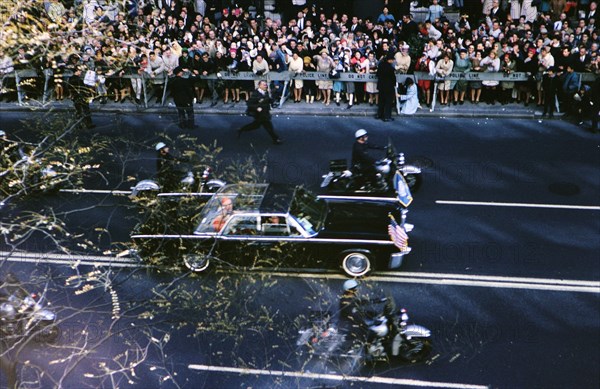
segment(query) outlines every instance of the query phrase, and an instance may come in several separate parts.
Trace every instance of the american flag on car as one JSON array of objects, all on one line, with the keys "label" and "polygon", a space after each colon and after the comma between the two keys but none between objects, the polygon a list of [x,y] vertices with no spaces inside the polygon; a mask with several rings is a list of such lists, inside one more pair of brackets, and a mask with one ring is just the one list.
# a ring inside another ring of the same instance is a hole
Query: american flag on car
[{"label": "american flag on car", "polygon": [[408,246],[408,236],[406,232],[402,226],[397,223],[394,217],[390,213],[390,223],[388,226],[388,232],[392,241],[396,247],[402,251],[407,250]]}]

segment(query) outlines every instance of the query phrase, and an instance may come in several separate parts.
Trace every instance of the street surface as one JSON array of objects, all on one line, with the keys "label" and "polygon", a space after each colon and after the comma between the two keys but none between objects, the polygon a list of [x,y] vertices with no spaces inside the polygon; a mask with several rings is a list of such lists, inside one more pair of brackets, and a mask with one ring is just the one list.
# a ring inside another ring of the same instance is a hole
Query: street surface
[{"label": "street surface", "polygon": [[[600,161],[600,138],[566,122],[533,120],[401,118],[387,124],[370,118],[274,116],[273,123],[285,144],[274,147],[263,129],[236,137],[235,130],[250,120],[243,116],[206,116],[197,121],[199,128],[188,132],[198,145],[215,143],[222,147],[215,173],[218,178],[227,166],[266,162],[266,181],[302,184],[316,191],[330,159],[350,158],[354,130],[363,127],[370,133],[370,142],[385,145],[389,138],[396,148],[424,167],[423,184],[410,207],[408,221],[416,226],[410,237],[411,253],[398,271],[372,274],[360,286],[366,292],[392,295],[399,306],[407,307],[412,320],[433,330],[433,352],[427,363],[379,365],[359,371],[342,380],[341,372],[304,371],[295,354],[295,340],[310,311],[334,309],[345,277],[339,272],[294,269],[294,264],[282,264],[282,270],[256,272],[215,272],[193,277],[147,268],[129,256],[115,257],[125,246],[139,213],[126,195],[108,194],[110,190],[128,191],[136,179],[151,178],[155,173],[154,143],[183,134],[174,124],[174,115],[94,115],[95,132],[110,139],[113,151],[101,154],[101,173],[85,180],[84,187],[92,193],[67,193],[33,199],[20,207],[20,212],[51,207],[73,234],[82,234],[98,247],[94,250],[78,245],[73,256],[45,255],[51,243],[37,235],[21,248],[29,253],[14,254],[0,265],[0,273],[15,272],[20,278],[51,279],[49,299],[64,321],[59,324],[63,333],[56,346],[29,345],[19,358],[41,366],[55,376],[61,376],[64,363],[72,367],[64,376],[64,387],[96,386],[149,387],[350,387],[373,388],[405,386],[436,387],[563,387],[596,388],[600,386]],[[119,305],[108,295],[105,282],[85,293],[76,293],[87,281],[74,285],[72,279],[95,269],[107,269],[111,260],[110,289],[118,296]],[[82,328],[89,328],[86,339],[95,351],[81,356],[77,362],[48,363],[67,356],[71,346],[82,342]],[[2,129],[18,133],[23,114],[1,112]],[[124,368],[113,374],[98,374],[104,365],[116,369],[116,360],[125,367],[135,359],[134,374]],[[214,303],[225,296],[238,302],[226,308]],[[175,140],[172,147],[180,151],[186,142]],[[171,308],[157,311],[156,302]],[[32,133],[19,133],[24,138],[32,139]]]}]

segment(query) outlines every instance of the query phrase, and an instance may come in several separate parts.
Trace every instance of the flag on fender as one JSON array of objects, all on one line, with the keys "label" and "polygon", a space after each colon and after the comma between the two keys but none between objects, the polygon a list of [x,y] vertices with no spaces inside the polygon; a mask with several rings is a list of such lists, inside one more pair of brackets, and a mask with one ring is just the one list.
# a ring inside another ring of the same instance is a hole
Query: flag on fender
[{"label": "flag on fender", "polygon": [[394,176],[394,180],[393,181],[395,190],[399,201],[404,207],[408,207],[411,203],[413,199],[409,188],[402,174],[397,170]]},{"label": "flag on fender", "polygon": [[408,248],[408,236],[404,228],[397,223],[394,217],[390,213],[390,223],[388,226],[388,232],[392,241],[396,247],[402,251],[406,251]]}]

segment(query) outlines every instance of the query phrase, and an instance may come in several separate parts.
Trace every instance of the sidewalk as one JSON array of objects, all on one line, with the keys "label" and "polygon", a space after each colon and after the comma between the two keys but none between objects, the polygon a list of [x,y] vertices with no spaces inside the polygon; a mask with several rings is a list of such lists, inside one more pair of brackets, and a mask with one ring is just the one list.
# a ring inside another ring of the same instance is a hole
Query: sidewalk
[{"label": "sidewalk", "polygon": [[[427,107],[418,110],[416,114],[407,117],[417,117],[490,118],[526,118],[531,119],[541,117],[542,110],[533,103],[526,107],[522,104],[512,104],[502,105],[498,103],[492,106],[485,103],[473,104],[467,102],[463,105],[436,106],[433,112]],[[377,111],[377,106],[371,106],[366,103],[355,105],[350,109],[346,109],[347,103],[342,101],[338,107],[334,101],[328,106],[316,101],[312,104],[304,102],[298,103],[288,100],[279,108],[275,108],[270,111],[274,115],[293,115],[357,117],[374,117]],[[109,113],[117,112],[143,114],[177,114],[172,99],[168,99],[165,105],[154,104],[153,98],[146,109],[129,101],[122,103],[117,103],[110,101],[103,105],[94,101],[91,105],[92,113],[104,112]],[[8,103],[0,101],[0,112],[9,111],[30,112],[52,110],[62,111],[67,110],[73,110],[73,103],[69,100],[62,101],[51,101],[44,105],[36,101],[26,101],[21,107],[15,102]],[[195,115],[244,115],[246,110],[246,103],[242,101],[236,104],[219,102],[214,108],[206,100],[201,104],[194,104]],[[393,117],[398,117],[394,111]]]}]

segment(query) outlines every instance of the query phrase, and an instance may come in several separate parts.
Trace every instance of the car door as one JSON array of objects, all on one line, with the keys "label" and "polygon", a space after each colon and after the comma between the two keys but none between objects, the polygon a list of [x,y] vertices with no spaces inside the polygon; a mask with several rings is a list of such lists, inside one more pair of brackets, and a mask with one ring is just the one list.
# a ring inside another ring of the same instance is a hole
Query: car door
[{"label": "car door", "polygon": [[259,237],[260,217],[255,214],[232,214],[217,236],[216,248],[215,252],[217,257],[222,261],[224,265],[243,266],[251,266],[255,260],[259,246],[256,245],[256,238]]}]

